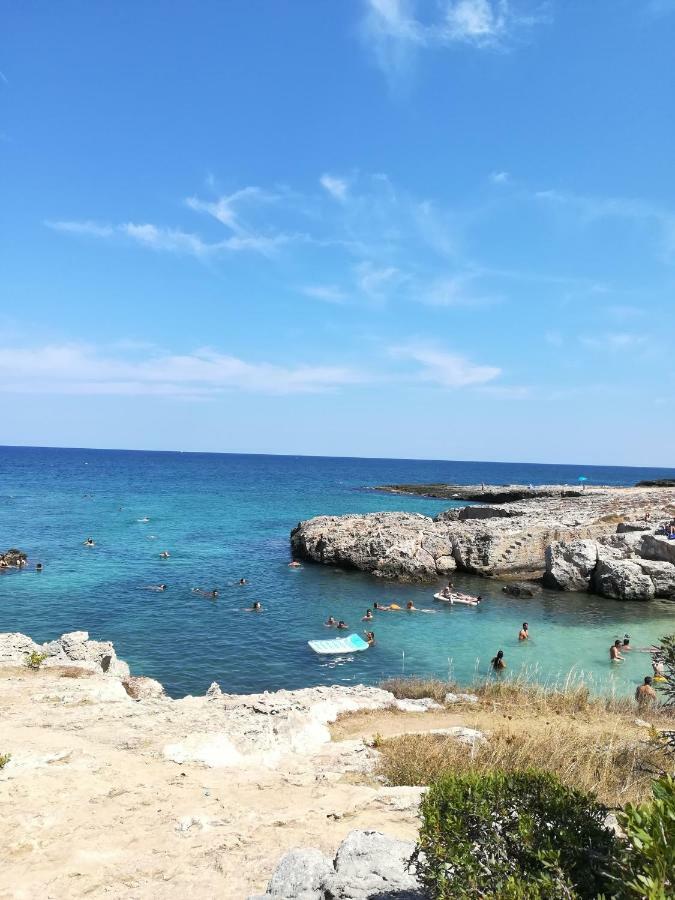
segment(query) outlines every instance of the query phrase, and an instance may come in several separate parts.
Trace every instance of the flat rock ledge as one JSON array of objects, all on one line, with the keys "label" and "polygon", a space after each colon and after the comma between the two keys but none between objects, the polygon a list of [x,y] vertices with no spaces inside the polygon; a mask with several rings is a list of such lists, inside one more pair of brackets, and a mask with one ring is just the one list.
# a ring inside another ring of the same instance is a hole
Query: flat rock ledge
[{"label": "flat rock ledge", "polygon": [[0,633],[0,666],[27,666],[32,655],[39,657],[36,667],[68,667],[123,679],[129,678],[130,674],[128,665],[118,658],[111,642],[90,641],[88,631],[77,631],[64,634],[58,639],[41,644],[35,642],[29,637],[20,633]]},{"label": "flat rock ledge", "polygon": [[413,842],[395,839],[377,831],[353,830],[341,843],[333,860],[315,848],[304,848],[291,851],[283,856],[273,874],[265,894],[251,897],[248,900],[370,900],[424,900],[425,895],[410,863],[416,846]]},{"label": "flat rock ledge", "polygon": [[297,524],[290,536],[293,557],[327,565],[364,571],[377,577],[410,581],[433,582],[456,570],[485,576],[530,581],[543,579],[547,586],[562,590],[591,591],[616,599],[675,598],[675,541],[667,538],[663,527],[675,517],[675,488],[589,488],[566,497],[564,489],[546,488],[525,499],[500,504],[476,505],[446,510],[435,518],[413,513],[391,512],[338,516],[319,516]]}]

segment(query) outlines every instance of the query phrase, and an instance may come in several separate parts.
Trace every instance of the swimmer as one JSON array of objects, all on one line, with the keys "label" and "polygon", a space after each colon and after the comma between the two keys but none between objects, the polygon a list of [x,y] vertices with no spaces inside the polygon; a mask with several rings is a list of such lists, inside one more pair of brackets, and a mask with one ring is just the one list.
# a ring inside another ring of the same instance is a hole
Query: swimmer
[{"label": "swimmer", "polygon": [[168,551],[164,551],[160,552],[159,557],[162,559],[166,559],[170,558],[170,555]]},{"label": "swimmer", "polygon": [[157,585],[147,585],[146,588],[148,590],[159,592],[165,591],[168,588],[166,584],[162,583]]},{"label": "swimmer", "polygon": [[217,599],[219,593],[217,589],[214,589],[210,591],[205,591],[200,588],[193,588],[192,592],[211,599]]},{"label": "swimmer", "polygon": [[609,651],[610,661],[623,661],[624,658],[622,657],[620,652],[621,648],[621,642],[618,638],[611,647]]},{"label": "swimmer", "polygon": [[374,604],[373,608],[377,611],[389,611],[391,607],[389,606],[384,606],[380,604],[377,603],[379,602],[374,602]]},{"label": "swimmer", "polygon": [[406,610],[409,611],[417,611],[417,609],[414,605],[412,601],[408,601],[406,605]]},{"label": "swimmer", "polygon": [[652,684],[652,679],[650,676],[646,676],[642,685],[638,686],[635,692],[635,699],[639,706],[642,707],[656,704],[657,696]]},{"label": "swimmer", "polygon": [[43,570],[43,566],[41,562],[37,562],[35,567],[37,572],[41,572]]},{"label": "swimmer", "polygon": [[337,626],[337,620],[331,615],[324,624],[327,627],[333,627]]},{"label": "swimmer", "polygon": [[374,617],[372,613],[371,609],[367,609],[366,613],[362,619],[362,621],[369,621],[373,619]]},{"label": "swimmer", "polygon": [[496,655],[491,661],[491,665],[492,669],[496,671],[506,669],[506,664],[504,660],[504,654],[502,650],[499,650]]},{"label": "swimmer", "polygon": [[630,638],[628,634],[625,634],[624,637],[622,647],[623,652],[633,650],[630,646]]},{"label": "swimmer", "polygon": [[654,677],[660,680],[665,680],[664,675],[664,665],[662,661],[658,658],[654,658],[651,663]]},{"label": "swimmer", "polygon": [[88,537],[83,543],[84,546],[90,547],[94,547],[95,543],[91,537]]},{"label": "swimmer", "polygon": [[349,628],[348,624],[343,621],[345,620],[340,620],[337,625],[336,627],[339,629],[347,629]]},{"label": "swimmer", "polygon": [[302,567],[300,562],[294,560],[290,562],[289,561],[288,566],[290,568],[300,568]]},{"label": "swimmer", "polygon": [[244,585],[248,584],[247,580],[244,578],[240,578],[238,584],[240,585]]},{"label": "swimmer", "polygon": [[252,604],[252,607],[246,609],[245,611],[249,611],[258,612],[263,610],[263,609],[260,602],[256,601]]},{"label": "swimmer", "polygon": [[374,632],[370,631],[365,631],[367,632],[364,632],[366,642],[367,642],[369,646],[373,646],[375,643],[375,637]]},{"label": "swimmer", "polygon": [[140,523],[147,523],[151,520],[146,516],[136,520]]},{"label": "swimmer", "polygon": [[518,636],[518,641],[524,641],[529,639],[528,623],[524,622]]}]

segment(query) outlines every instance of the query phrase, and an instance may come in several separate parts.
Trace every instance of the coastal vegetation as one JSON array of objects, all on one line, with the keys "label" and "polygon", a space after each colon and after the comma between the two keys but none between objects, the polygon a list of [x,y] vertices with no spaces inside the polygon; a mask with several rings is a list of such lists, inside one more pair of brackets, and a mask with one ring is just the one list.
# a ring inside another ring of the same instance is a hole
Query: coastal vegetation
[{"label": "coastal vegetation", "polygon": [[4,768],[11,759],[11,754],[0,754],[0,770]]},{"label": "coastal vegetation", "polygon": [[26,658],[25,663],[27,667],[34,670],[39,670],[44,660],[48,658],[48,654],[34,650],[26,654]]}]

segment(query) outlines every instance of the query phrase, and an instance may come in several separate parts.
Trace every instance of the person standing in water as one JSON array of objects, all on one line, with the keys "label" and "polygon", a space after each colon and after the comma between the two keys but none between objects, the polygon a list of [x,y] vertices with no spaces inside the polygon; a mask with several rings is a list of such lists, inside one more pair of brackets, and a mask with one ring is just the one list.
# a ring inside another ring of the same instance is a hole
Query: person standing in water
[{"label": "person standing in water", "polygon": [[610,648],[609,653],[610,657],[610,661],[623,661],[624,658],[621,654],[621,642],[618,638]]},{"label": "person standing in water", "polygon": [[497,653],[495,657],[491,661],[491,666],[493,670],[497,671],[502,670],[506,668],[506,664],[504,660],[504,655],[503,650],[500,649]]},{"label": "person standing in water", "polygon": [[518,636],[519,641],[524,641],[529,639],[528,623],[524,622]]},{"label": "person standing in water", "polygon": [[635,699],[640,707],[654,705],[657,700],[657,696],[652,684],[652,679],[650,676],[646,676],[642,685],[638,686],[635,692]]}]

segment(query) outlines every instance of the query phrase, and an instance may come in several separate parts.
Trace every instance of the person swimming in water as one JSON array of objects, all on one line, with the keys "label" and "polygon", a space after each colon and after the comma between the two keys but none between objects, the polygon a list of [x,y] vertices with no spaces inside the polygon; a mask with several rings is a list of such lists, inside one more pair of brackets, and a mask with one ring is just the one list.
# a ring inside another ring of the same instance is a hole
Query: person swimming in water
[{"label": "person swimming in water", "polygon": [[495,657],[491,661],[491,666],[493,670],[497,671],[502,670],[506,668],[506,664],[504,660],[504,652],[500,649],[497,653]]},{"label": "person swimming in water", "polygon": [[240,585],[244,585],[248,584],[247,580],[244,578],[240,578],[238,584]]},{"label": "person swimming in water", "polygon": [[406,611],[417,611],[417,609],[414,605],[412,601],[408,601],[406,605]]},{"label": "person swimming in water", "polygon": [[624,652],[632,650],[630,646],[630,638],[628,634],[625,634],[624,637],[621,650]]},{"label": "person swimming in water", "polygon": [[167,585],[163,583],[156,585],[150,585],[146,586],[147,589],[152,591],[161,592],[165,591],[167,589]]},{"label": "person swimming in water", "polygon": [[518,636],[519,641],[524,641],[529,639],[529,634],[528,623],[524,622]]},{"label": "person swimming in water", "polygon": [[288,567],[291,568],[301,568],[302,566],[300,562],[293,560],[292,561],[288,563]]},{"label": "person swimming in water", "polygon": [[375,601],[373,607],[376,611],[389,611],[391,607],[382,605]]},{"label": "person swimming in water", "polygon": [[369,621],[373,619],[374,617],[372,612],[371,609],[367,609],[366,613],[362,619],[362,621]]},{"label": "person swimming in water", "polygon": [[211,599],[217,599],[219,595],[219,592],[216,588],[210,591],[206,591],[200,588],[193,588],[192,592]]},{"label": "person swimming in water", "polygon": [[614,662],[617,661],[624,661],[620,651],[622,646],[621,642],[618,638],[610,647],[609,651],[610,661]]},{"label": "person swimming in water", "polygon": [[327,627],[336,627],[337,625],[337,620],[331,615],[330,615],[327,620],[324,624]]},{"label": "person swimming in water", "polygon": [[373,646],[375,643],[375,636],[374,632],[370,631],[365,631],[367,632],[364,632],[366,642],[367,642],[369,646]]},{"label": "person swimming in water", "polygon": [[37,562],[35,567],[37,572],[42,572],[43,568],[43,566],[41,562]]},{"label": "person swimming in water", "polygon": [[256,601],[251,605],[253,606],[249,608],[245,611],[249,611],[258,612],[263,610],[261,603],[257,601]]},{"label": "person swimming in water", "polygon": [[90,547],[94,547],[95,543],[91,537],[88,537],[83,543],[84,546]]},{"label": "person swimming in water", "polygon": [[163,559],[167,559],[170,558],[170,555],[168,551],[162,551],[161,553],[160,551],[159,557]]},{"label": "person swimming in water", "polygon": [[343,621],[345,620],[339,620],[338,624],[336,625],[337,629],[347,629],[349,628],[348,624]]}]

